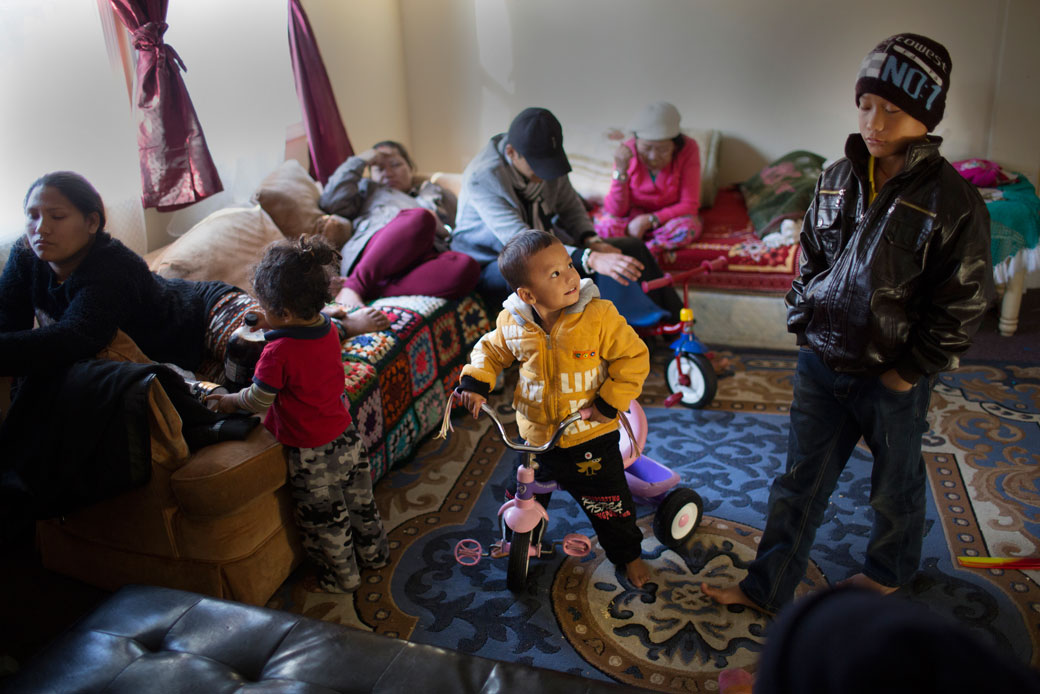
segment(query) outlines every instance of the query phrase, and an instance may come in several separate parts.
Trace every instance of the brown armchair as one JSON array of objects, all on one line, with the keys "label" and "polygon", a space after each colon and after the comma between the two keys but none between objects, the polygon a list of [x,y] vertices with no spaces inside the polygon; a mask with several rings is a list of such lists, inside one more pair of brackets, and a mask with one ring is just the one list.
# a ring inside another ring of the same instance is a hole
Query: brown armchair
[{"label": "brown armchair", "polygon": [[[281,446],[262,425],[255,428],[245,441],[229,441],[211,445],[191,454],[183,436],[180,418],[157,379],[151,385],[148,404],[151,438],[152,476],[146,485],[62,517],[37,522],[37,539],[44,567],[109,590],[131,583],[170,586],[262,606],[302,559],[303,553],[293,520],[291,500],[286,483],[287,470]],[[121,333],[113,344],[98,357],[142,361],[144,357],[129,338]]]}]

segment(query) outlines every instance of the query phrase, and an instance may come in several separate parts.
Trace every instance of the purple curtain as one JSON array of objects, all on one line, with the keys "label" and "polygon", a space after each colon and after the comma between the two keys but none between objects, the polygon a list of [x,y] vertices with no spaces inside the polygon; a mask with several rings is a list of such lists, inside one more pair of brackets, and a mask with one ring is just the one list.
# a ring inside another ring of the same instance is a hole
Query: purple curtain
[{"label": "purple curtain", "polygon": [[180,72],[186,69],[177,52],[162,40],[168,26],[165,21],[169,0],[110,0],[112,6],[122,22],[132,34],[133,45],[138,50],[136,96],[139,119],[138,143],[142,178],[142,200],[144,207],[154,207],[161,211],[175,210],[220,192],[223,188],[206,144],[203,133]]},{"label": "purple curtain", "polygon": [[354,153],[340,115],[323,61],[306,14],[299,0],[289,0],[289,42],[296,88],[304,116],[314,176],[324,184],[339,165]]}]

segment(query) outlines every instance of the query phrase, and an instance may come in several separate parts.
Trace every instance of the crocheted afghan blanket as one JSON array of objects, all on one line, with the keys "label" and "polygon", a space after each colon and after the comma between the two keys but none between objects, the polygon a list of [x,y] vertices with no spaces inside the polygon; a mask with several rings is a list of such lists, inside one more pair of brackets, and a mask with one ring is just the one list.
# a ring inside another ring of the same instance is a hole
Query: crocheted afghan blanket
[{"label": "crocheted afghan blanket", "polygon": [[378,480],[397,463],[409,457],[422,438],[439,427],[448,392],[455,387],[473,344],[492,327],[482,301],[471,295],[457,301],[424,296],[399,296],[377,300],[372,305],[385,313],[391,320],[390,329],[358,336],[343,342],[345,389],[354,422],[369,452],[374,480]]}]

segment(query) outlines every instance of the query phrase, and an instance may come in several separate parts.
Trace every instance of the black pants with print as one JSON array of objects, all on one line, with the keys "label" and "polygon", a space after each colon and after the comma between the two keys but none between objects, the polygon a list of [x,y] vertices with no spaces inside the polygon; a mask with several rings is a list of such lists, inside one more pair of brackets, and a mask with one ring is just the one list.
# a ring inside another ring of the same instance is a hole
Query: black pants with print
[{"label": "black pants with print", "polygon": [[[624,472],[624,465],[619,448],[620,436],[616,430],[581,444],[567,448],[557,447],[536,457],[539,465],[535,475],[538,481],[554,480],[578,502],[588,517],[608,559],[616,565],[623,566],[641,556],[642,533],[636,523],[636,508]],[[548,505],[551,494],[539,494],[535,497],[544,507]]]}]

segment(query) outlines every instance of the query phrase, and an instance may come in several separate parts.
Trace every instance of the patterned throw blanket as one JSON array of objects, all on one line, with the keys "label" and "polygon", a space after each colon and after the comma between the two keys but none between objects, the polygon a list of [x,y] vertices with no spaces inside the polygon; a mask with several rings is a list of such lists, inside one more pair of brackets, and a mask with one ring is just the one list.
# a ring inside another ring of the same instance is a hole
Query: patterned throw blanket
[{"label": "patterned throw blanket", "polygon": [[392,325],[387,330],[359,335],[345,342],[343,348],[346,395],[355,424],[369,452],[374,479],[378,480],[398,462],[407,458],[426,435],[434,431],[440,423],[441,410],[447,394],[457,383],[471,347],[491,326],[484,305],[472,294],[456,302],[425,296],[403,296],[380,299],[371,304],[389,316]]},{"label": "patterned throw blanket", "polygon": [[797,270],[799,247],[795,238],[793,243],[770,245],[759,238],[751,221],[741,193],[737,188],[725,188],[718,191],[714,206],[702,211],[703,231],[696,241],[687,247],[664,253],[660,261],[663,270],[673,273],[697,267],[704,261],[711,261],[722,255],[729,263],[724,271],[695,275],[690,282],[691,287],[709,288],[782,295],[788,290]]}]

